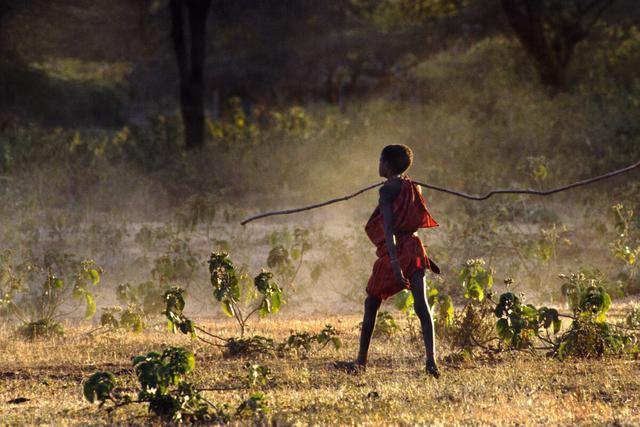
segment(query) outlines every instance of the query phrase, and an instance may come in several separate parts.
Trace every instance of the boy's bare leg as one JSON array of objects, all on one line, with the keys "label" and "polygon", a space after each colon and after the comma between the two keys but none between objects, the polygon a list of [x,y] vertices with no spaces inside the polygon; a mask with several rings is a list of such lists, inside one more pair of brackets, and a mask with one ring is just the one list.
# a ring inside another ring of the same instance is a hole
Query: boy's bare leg
[{"label": "boy's bare leg", "polygon": [[366,366],[369,346],[375,325],[378,310],[381,304],[381,299],[369,296],[366,297],[364,305],[364,313],[360,338],[360,346],[357,361],[340,361],[334,362],[334,365],[337,369],[345,371],[351,374],[356,374],[363,371]]},{"label": "boy's bare leg", "polygon": [[426,367],[429,374],[437,378],[439,374],[435,360],[435,344],[433,318],[427,300],[426,293],[425,270],[417,270],[410,279],[411,289],[414,299],[414,309],[420,321],[426,353]]},{"label": "boy's bare leg", "polygon": [[368,352],[372,335],[374,330],[378,310],[381,304],[381,299],[367,295],[364,305],[364,313],[360,338],[360,343],[357,364],[361,366],[365,366],[367,362]]}]

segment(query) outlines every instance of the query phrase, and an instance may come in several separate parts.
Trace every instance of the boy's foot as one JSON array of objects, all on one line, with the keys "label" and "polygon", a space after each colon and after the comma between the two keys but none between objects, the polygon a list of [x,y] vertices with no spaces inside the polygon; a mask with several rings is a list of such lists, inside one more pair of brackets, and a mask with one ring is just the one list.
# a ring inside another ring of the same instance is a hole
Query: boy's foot
[{"label": "boy's foot", "polygon": [[437,380],[440,376],[440,372],[435,362],[436,361],[428,361],[426,365],[426,373],[431,376],[433,376]]},{"label": "boy's foot", "polygon": [[355,375],[366,372],[366,366],[352,361],[336,361],[333,366],[337,369],[345,372],[352,375]]}]

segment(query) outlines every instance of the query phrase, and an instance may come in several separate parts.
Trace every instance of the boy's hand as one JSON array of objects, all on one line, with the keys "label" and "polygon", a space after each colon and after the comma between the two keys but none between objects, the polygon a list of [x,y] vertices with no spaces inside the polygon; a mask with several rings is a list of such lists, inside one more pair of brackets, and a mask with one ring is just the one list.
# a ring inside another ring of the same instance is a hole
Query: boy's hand
[{"label": "boy's hand", "polygon": [[394,274],[397,284],[401,285],[405,287],[409,288],[410,286],[409,280],[405,277],[400,267],[397,263],[398,262],[393,262],[392,265],[393,270]]}]

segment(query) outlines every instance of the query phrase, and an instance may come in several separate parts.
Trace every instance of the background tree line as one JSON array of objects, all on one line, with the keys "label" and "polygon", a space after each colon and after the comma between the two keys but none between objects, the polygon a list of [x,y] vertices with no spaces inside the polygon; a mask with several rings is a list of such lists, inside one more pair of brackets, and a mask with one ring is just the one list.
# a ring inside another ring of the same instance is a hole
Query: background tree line
[{"label": "background tree line", "polygon": [[638,23],[636,3],[630,0],[343,0],[322,2],[299,0],[265,2],[257,0],[117,0],[106,2],[79,0],[1,0],[0,7],[0,106],[4,116],[13,115],[48,125],[79,125],[119,126],[153,112],[171,111],[179,104],[184,122],[186,148],[197,148],[204,143],[204,117],[223,115],[230,98],[239,97],[247,114],[276,105],[321,101],[347,108],[351,100],[372,97],[407,79],[407,71],[423,60],[453,46],[468,45],[488,36],[502,34],[516,38],[551,96],[572,89],[590,69],[569,70],[577,46],[607,37],[607,28],[630,28]]}]

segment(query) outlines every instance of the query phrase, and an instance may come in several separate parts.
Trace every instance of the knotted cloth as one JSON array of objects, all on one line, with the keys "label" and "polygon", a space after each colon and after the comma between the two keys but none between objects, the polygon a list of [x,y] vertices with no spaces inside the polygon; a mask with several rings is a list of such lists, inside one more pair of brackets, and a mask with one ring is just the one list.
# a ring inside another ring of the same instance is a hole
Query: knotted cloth
[{"label": "knotted cloth", "polygon": [[[438,224],[429,213],[419,185],[413,183],[406,175],[402,180],[400,192],[393,202],[393,228],[396,239],[396,250],[399,264],[406,278],[410,278],[414,272],[420,269],[430,269],[429,263],[424,246],[416,232],[420,228],[436,227]],[[365,232],[377,249],[376,254],[378,258],[374,263],[372,275],[369,279],[366,290],[369,296],[385,299],[410,286],[407,281],[404,286],[396,282],[385,241],[383,216],[379,206],[373,212],[365,227]]]}]

